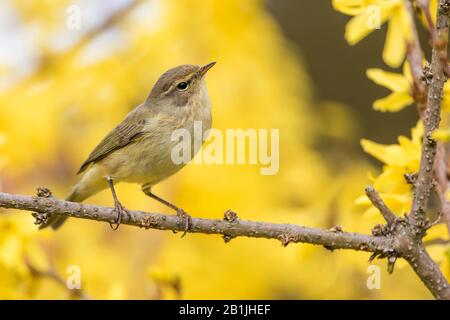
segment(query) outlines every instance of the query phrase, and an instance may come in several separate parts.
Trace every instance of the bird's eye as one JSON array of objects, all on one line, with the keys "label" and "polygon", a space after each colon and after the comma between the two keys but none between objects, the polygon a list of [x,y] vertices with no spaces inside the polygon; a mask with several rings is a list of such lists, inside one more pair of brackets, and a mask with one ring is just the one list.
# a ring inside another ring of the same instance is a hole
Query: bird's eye
[{"label": "bird's eye", "polygon": [[186,82],[181,82],[177,84],[177,88],[179,91],[183,91],[187,89],[189,86],[190,85]]}]

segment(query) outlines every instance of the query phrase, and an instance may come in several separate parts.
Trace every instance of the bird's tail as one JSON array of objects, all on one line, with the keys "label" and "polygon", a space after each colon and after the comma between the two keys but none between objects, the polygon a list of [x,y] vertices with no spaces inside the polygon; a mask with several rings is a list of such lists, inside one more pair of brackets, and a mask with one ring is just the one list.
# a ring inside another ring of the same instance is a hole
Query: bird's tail
[{"label": "bird's tail", "polygon": [[[47,223],[39,228],[39,229],[43,229],[49,227],[49,226],[54,230],[56,230],[60,228],[67,219],[69,217],[59,215],[55,215],[51,217],[50,216],[48,223]],[[74,188],[70,194],[66,199],[66,201],[77,202],[82,202],[86,197],[82,195],[78,192],[77,188]]]},{"label": "bird's tail", "polygon": [[[108,186],[103,174],[96,166],[94,166],[84,174],[80,180],[75,186],[70,194],[66,199],[66,201],[77,202],[81,202],[102,190],[107,188]],[[67,220],[67,216],[53,215],[48,221],[45,225],[41,226],[40,229],[50,226],[54,231],[61,227],[63,223]]]}]

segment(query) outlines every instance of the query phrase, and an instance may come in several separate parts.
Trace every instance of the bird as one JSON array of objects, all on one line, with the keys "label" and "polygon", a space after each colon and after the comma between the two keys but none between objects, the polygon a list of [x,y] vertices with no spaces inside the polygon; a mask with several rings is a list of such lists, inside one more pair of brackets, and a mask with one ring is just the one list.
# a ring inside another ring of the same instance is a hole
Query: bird
[{"label": "bird", "polygon": [[[203,131],[210,129],[212,124],[211,105],[205,82],[205,75],[217,62],[212,62],[202,66],[187,64],[172,68],[162,74],[154,85],[145,101],[127,114],[123,121],[110,131],[93,150],[82,164],[77,174],[83,174],[65,201],[81,202],[103,190],[109,188],[111,191],[117,216],[111,226],[115,231],[122,221],[123,215],[128,213],[118,198],[114,185],[120,182],[128,182],[140,184],[142,190],[145,194],[177,212],[177,215],[185,221],[184,235],[189,228],[190,216],[182,209],[152,192],[152,187],[180,170],[186,163],[177,163],[172,160],[172,150],[178,142],[171,138],[174,130],[181,129],[189,130],[192,147],[194,143],[194,122],[201,121]],[[40,228],[51,227],[54,231],[61,227],[66,220],[67,216],[53,215]],[[198,150],[192,150],[189,160],[193,158]],[[202,135],[202,142],[207,138]]]}]

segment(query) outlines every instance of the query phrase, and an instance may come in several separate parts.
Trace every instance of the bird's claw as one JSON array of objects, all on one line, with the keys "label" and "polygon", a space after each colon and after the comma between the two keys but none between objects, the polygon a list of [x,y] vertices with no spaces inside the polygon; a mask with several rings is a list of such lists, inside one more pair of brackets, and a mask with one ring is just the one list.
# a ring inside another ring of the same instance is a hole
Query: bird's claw
[{"label": "bird's claw", "polygon": [[125,214],[129,215],[129,214],[126,208],[119,202],[118,201],[115,205],[115,210],[117,213],[117,217],[115,222],[111,223],[110,222],[110,226],[113,230],[117,230],[120,225],[122,221],[123,215]]},{"label": "bird's claw", "polygon": [[188,214],[182,209],[178,209],[176,214],[179,219],[184,223],[184,227],[183,231],[184,231],[181,237],[184,237],[189,230],[191,225],[191,216]]}]

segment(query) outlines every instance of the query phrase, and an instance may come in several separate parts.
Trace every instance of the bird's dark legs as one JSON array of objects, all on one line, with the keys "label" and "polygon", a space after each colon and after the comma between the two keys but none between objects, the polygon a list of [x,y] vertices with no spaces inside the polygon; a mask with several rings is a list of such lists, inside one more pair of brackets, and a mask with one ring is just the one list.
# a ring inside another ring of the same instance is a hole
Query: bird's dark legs
[{"label": "bird's dark legs", "polygon": [[145,194],[163,204],[171,208],[176,211],[182,210],[173,204],[169,202],[164,199],[161,198],[153,193],[149,190],[146,192],[144,191]]},{"label": "bird's dark legs", "polygon": [[117,218],[115,222],[114,223],[110,223],[110,227],[114,230],[117,230],[121,223],[122,219],[124,213],[128,215],[127,211],[123,206],[118,199],[114,186],[114,183],[112,177],[107,176],[109,177],[106,178],[113,197],[115,209],[117,213]]},{"label": "bird's dark legs", "polygon": [[188,214],[182,209],[164,199],[163,199],[151,192],[151,186],[147,185],[143,185],[142,187],[142,191],[148,196],[152,198],[177,212],[177,216],[183,221],[184,221],[185,226],[184,227],[184,232],[182,236],[183,238],[189,229],[191,222],[191,218],[189,214]]}]

